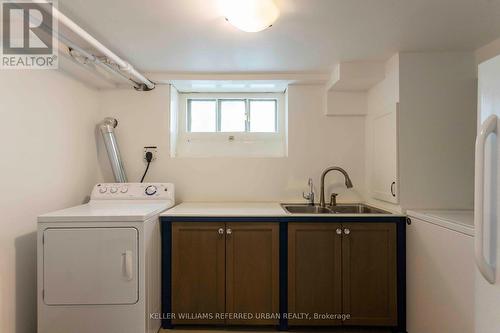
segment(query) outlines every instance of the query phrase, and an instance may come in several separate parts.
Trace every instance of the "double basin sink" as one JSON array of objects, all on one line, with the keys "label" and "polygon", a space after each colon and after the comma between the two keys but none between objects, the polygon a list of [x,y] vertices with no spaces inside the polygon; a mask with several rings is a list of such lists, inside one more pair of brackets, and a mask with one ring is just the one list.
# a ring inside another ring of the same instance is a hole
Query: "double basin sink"
[{"label": "double basin sink", "polygon": [[339,204],[334,206],[330,206],[322,207],[318,205],[302,204],[282,204],[281,206],[288,212],[292,214],[392,214],[388,212],[374,207],[363,204]]}]

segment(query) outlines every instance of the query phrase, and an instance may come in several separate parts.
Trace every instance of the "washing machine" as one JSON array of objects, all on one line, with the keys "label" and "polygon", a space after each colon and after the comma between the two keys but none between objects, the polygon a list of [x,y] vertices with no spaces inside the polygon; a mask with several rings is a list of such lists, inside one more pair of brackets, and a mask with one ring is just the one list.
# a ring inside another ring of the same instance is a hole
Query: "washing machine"
[{"label": "washing machine", "polygon": [[86,204],[38,216],[37,257],[37,293],[38,333],[155,333],[160,329],[161,297],[161,248],[159,214],[173,206],[175,202],[174,185],[169,183],[101,183],[93,188],[90,201]]}]

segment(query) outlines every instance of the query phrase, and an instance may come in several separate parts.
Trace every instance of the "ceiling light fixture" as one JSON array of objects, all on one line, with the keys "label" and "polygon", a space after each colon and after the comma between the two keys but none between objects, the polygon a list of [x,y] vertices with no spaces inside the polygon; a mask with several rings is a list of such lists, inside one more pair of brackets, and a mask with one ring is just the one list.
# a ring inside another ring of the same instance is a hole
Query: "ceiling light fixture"
[{"label": "ceiling light fixture", "polygon": [[223,0],[222,7],[223,13],[227,21],[240,30],[247,32],[258,32],[270,27],[276,21],[280,14],[278,8],[273,0]]}]

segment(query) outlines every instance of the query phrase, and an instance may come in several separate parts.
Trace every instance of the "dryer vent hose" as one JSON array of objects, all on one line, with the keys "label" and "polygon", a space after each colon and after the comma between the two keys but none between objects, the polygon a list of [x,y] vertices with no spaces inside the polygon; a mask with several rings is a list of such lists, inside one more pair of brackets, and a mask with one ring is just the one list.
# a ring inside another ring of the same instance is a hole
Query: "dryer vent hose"
[{"label": "dryer vent hose", "polygon": [[118,122],[115,118],[111,118],[107,117],[99,125],[99,126],[107,152],[115,179],[115,182],[120,183],[124,183],[128,182],[123,163],[121,157],[117,141],[113,130],[118,126]]}]

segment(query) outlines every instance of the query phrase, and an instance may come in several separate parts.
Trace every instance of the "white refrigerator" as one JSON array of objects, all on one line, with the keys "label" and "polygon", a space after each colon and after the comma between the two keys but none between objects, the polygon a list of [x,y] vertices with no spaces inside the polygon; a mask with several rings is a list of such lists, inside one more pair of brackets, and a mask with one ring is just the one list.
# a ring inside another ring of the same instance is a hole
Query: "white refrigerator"
[{"label": "white refrigerator", "polygon": [[475,169],[475,210],[474,214],[475,226],[475,255],[476,263],[475,286],[475,333],[500,333],[500,327],[500,192],[500,64],[500,56],[479,64],[478,72],[478,135],[476,140]]}]

